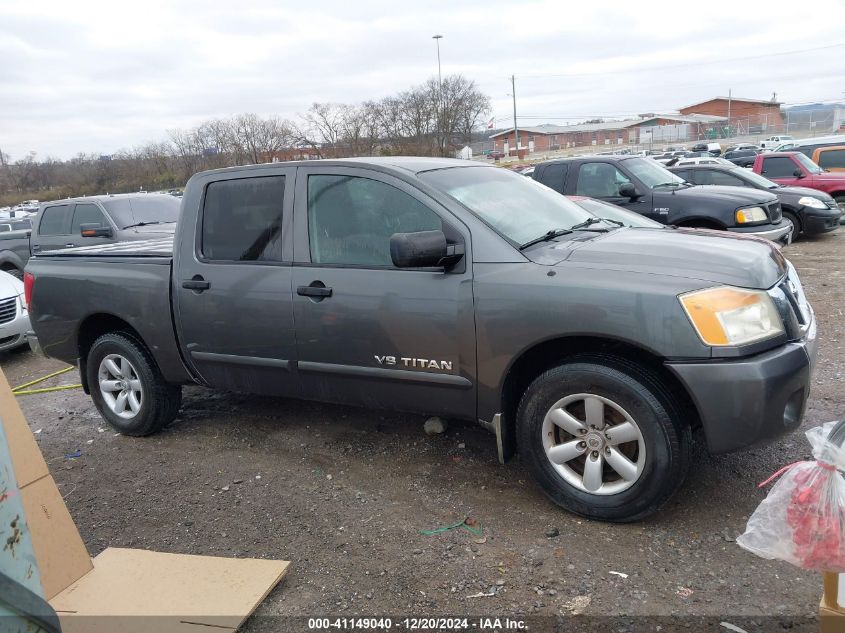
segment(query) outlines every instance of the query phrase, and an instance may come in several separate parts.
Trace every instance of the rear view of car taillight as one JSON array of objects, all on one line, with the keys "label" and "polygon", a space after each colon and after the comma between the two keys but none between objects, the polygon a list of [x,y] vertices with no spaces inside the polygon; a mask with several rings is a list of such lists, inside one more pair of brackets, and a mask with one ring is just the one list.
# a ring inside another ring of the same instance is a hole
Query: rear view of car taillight
[{"label": "rear view of car taillight", "polygon": [[34,275],[28,272],[25,272],[23,281],[24,285],[24,296],[26,304],[28,310],[31,310],[32,304],[32,295],[34,287],[35,279]]}]

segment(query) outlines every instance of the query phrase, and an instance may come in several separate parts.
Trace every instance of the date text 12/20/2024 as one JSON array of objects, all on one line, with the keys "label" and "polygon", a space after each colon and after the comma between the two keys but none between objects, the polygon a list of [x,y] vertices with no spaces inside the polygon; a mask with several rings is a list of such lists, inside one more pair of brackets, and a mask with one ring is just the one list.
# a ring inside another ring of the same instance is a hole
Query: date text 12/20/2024
[{"label": "date text 12/20/2024", "polygon": [[525,621],[520,619],[494,617],[458,618],[404,618],[394,620],[390,618],[308,618],[308,630],[315,631],[350,630],[397,630],[420,631],[434,630],[439,631],[480,630],[497,632],[502,631],[517,631],[528,630]]}]

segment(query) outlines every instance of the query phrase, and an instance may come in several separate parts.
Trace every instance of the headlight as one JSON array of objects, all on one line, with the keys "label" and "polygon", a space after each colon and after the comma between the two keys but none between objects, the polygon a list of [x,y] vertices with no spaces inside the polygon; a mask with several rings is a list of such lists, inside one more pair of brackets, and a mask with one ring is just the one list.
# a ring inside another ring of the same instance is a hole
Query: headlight
[{"label": "headlight", "polygon": [[711,346],[726,346],[746,344],[775,336],[784,332],[784,326],[770,297],[766,292],[729,287],[717,287],[678,296],[680,301],[698,334],[704,343]]},{"label": "headlight", "polygon": [[27,311],[27,307],[24,295],[18,295],[18,298],[20,303],[21,313],[26,313]]},{"label": "headlight", "polygon": [[807,196],[799,199],[799,204],[805,206],[817,209],[827,209],[828,207],[822,200],[812,197]]},{"label": "headlight", "polygon": [[763,221],[768,217],[764,209],[758,206],[743,208],[736,210],[736,220],[738,224],[744,224]]}]

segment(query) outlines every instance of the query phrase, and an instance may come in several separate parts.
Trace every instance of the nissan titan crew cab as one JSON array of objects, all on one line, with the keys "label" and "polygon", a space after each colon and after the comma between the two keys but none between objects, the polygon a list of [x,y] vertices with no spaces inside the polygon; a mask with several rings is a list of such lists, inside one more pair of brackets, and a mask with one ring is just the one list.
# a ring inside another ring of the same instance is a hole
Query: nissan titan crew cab
[{"label": "nissan titan crew cab", "polygon": [[640,218],[638,226],[589,211],[539,183],[503,169],[467,161],[418,158],[380,158],[281,163],[203,172],[188,182],[174,239],[85,247],[38,254],[26,266],[25,289],[35,335],[46,355],[79,365],[83,386],[104,418],[123,435],[153,434],[177,416],[183,384],[196,383],[214,388],[475,420],[495,434],[501,461],[518,451],[547,495],[564,508],[590,518],[630,522],[654,512],[678,489],[689,466],[692,432],[700,428],[711,452],[720,454],[774,438],[798,427],[805,409],[816,348],[816,324],[796,272],[770,242],[725,233],[669,228]]}]

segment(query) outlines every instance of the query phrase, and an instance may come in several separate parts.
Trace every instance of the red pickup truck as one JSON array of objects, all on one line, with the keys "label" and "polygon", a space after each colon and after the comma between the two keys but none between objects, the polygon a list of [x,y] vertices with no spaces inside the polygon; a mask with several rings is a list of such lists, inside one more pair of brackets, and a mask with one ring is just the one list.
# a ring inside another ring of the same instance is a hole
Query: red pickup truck
[{"label": "red pickup truck", "polygon": [[828,193],[835,199],[841,209],[845,212],[845,172],[828,172],[820,167],[803,153],[795,151],[762,153],[757,156],[751,169],[755,172],[782,185],[807,187]]}]

